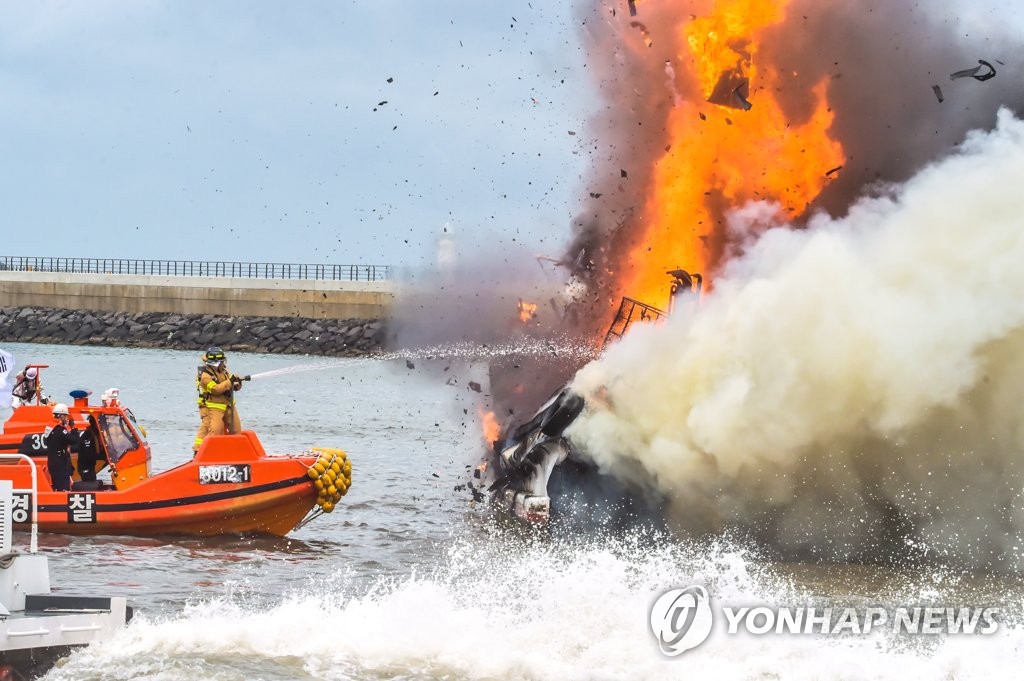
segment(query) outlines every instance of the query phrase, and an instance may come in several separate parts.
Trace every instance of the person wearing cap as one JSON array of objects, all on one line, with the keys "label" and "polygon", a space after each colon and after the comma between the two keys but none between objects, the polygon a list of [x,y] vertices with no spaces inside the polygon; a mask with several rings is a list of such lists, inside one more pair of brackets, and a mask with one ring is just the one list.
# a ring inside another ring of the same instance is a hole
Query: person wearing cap
[{"label": "person wearing cap", "polygon": [[14,388],[12,390],[12,408],[16,408],[23,405],[31,404],[41,390],[38,379],[38,369],[34,367],[28,367],[17,374]]},{"label": "person wearing cap", "polygon": [[[241,389],[241,378],[230,373],[226,364],[226,356],[220,348],[214,347],[208,350],[203,357],[204,363],[198,369],[197,389],[199,393],[201,424],[192,449],[196,452],[207,435],[218,435],[241,432],[241,425],[234,399],[234,392]],[[203,406],[206,410],[205,418],[202,411]]]},{"label": "person wearing cap", "polygon": [[65,404],[59,403],[53,406],[53,415],[57,420],[57,424],[52,427],[45,437],[45,443],[47,451],[47,467],[51,480],[51,485],[54,491],[69,491],[71,487],[72,466],[71,461],[71,449],[73,442],[73,438],[70,432],[70,417],[68,408]]}]

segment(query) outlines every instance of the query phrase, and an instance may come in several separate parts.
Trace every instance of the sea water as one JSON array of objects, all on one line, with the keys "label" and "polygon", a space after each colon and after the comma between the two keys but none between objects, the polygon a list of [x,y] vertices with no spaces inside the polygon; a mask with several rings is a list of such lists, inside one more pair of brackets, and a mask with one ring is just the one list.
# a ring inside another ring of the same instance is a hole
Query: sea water
[{"label": "sea water", "polygon": [[[301,451],[311,446],[344,447],[353,460],[353,487],[337,509],[284,538],[161,538],[41,536],[40,546],[50,557],[55,591],[127,596],[138,614],[114,640],[78,651],[47,675],[49,679],[269,680],[302,679],[883,679],[1015,679],[1024,657],[1024,633],[1019,622],[1024,599],[1024,582],[1019,575],[967,573],[953,566],[896,570],[869,566],[783,564],[765,558],[740,541],[720,538],[697,542],[653,530],[599,530],[576,536],[524,531],[497,520],[462,489],[483,448],[475,404],[481,397],[458,370],[395,359],[337,359],[228,353],[231,371],[258,376],[236,396],[244,426],[256,431],[269,452]],[[57,400],[78,387],[99,393],[115,386],[147,432],[156,471],[186,462],[198,420],[194,378],[199,352],[7,344],[20,363],[45,363],[43,390]],[[882,628],[870,634],[812,635],[729,633],[720,607],[781,608],[826,602],[840,607],[991,606],[1000,610],[1000,628],[993,634],[895,634]],[[674,658],[662,654],[648,618],[660,593],[693,584],[705,585],[715,607],[715,626],[705,643]]]}]

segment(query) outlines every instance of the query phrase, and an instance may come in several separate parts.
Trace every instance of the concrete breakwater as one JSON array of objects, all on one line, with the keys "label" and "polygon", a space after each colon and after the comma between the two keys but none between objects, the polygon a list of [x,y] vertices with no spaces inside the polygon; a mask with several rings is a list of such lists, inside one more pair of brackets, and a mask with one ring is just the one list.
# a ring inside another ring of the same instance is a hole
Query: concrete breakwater
[{"label": "concrete breakwater", "polygon": [[386,319],[396,292],[392,281],[374,281],[269,279],[205,276],[161,276],[118,274],[96,274],[38,271],[0,271],[0,305],[8,307],[30,307],[191,315],[300,317],[306,319]]},{"label": "concrete breakwater", "polygon": [[290,317],[199,315],[152,312],[122,312],[74,310],[34,307],[0,307],[0,341],[200,350],[213,345],[232,351],[339,356],[354,356],[368,354],[383,348],[387,338],[387,327],[383,320],[351,319],[343,320]]}]

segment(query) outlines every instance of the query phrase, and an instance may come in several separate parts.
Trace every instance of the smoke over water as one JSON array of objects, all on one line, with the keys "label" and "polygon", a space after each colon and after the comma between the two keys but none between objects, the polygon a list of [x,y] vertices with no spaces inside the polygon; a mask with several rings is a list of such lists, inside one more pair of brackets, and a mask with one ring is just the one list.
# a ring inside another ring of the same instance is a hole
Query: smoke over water
[{"label": "smoke over water", "polygon": [[[413,365],[465,390],[472,384],[479,393],[489,384],[489,408],[506,416],[535,409],[549,394],[552,375],[560,385],[596,353],[592,341],[560,331],[569,298],[564,285],[564,277],[538,265],[536,256],[521,249],[498,250],[490,247],[456,259],[432,273],[403,283],[403,290],[393,309],[391,326],[396,336],[396,355],[422,361]],[[473,363],[486,358],[489,372],[482,376],[475,374]]]},{"label": "smoke over water", "polygon": [[694,313],[675,315],[662,326],[638,327],[575,377],[574,387],[588,398],[589,408],[569,433],[604,469],[645,480],[668,496],[672,518],[681,528],[697,534],[740,526],[783,553],[846,560],[935,560],[970,566],[1024,570],[1024,429],[1020,415],[1024,396],[1024,249],[1019,191],[1024,184],[1024,123],[1003,110],[993,132],[972,132],[956,153],[879,196],[858,201],[842,219],[815,214],[805,230],[793,230],[776,204],[751,203],[729,215],[729,236],[746,250],[726,266]]}]

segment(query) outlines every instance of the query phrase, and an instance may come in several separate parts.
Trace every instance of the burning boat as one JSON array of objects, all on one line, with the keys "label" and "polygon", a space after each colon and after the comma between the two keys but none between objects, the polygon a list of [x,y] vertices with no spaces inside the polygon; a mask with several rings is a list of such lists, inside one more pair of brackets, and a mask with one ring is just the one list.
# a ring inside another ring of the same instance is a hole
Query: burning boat
[{"label": "burning boat", "polygon": [[[829,98],[830,76],[807,75],[799,92],[791,86],[797,71],[763,59],[787,16],[786,3],[738,2],[709,5],[702,15],[670,2],[645,5],[643,23],[615,12],[593,28],[592,38],[601,52],[616,55],[612,82],[630,85],[609,90],[613,97],[601,118],[605,128],[625,134],[613,157],[619,168],[598,167],[589,187],[591,200],[576,219],[567,258],[559,260],[586,289],[586,299],[573,306],[560,328],[607,345],[622,337],[633,323],[657,322],[670,314],[679,293],[701,290],[701,277],[681,269],[672,271],[672,294],[665,309],[649,303],[664,295],[666,264],[688,262],[698,271],[717,271],[744,246],[744,234],[731,225],[729,211],[756,202],[758,230],[805,215],[846,161],[844,146],[830,134],[837,114]],[[578,481],[597,482],[597,493],[582,499],[585,503],[608,494],[631,497],[623,482],[603,480],[591,458],[572,439],[571,424],[587,406],[564,384],[528,421],[508,427],[495,445],[489,470],[494,498],[518,517],[541,523],[581,489],[596,489]],[[555,377],[538,370],[533,381],[514,380],[528,399],[546,381],[566,381],[581,367],[575,366]],[[610,327],[604,325],[607,302],[621,300]],[[492,381],[492,391],[504,398],[513,391]]]},{"label": "burning boat", "polygon": [[[492,499],[498,507],[530,524],[546,524],[551,518],[554,503],[556,512],[574,504],[592,507],[598,501],[606,510],[611,504],[629,515],[646,514],[646,509],[637,508],[640,495],[634,494],[628,483],[603,475],[587,453],[565,433],[584,410],[586,401],[566,384],[560,388],[525,422],[510,425],[497,439],[487,462],[480,468],[488,479]],[[668,272],[672,279],[668,311],[628,297],[623,297],[604,338],[604,347],[622,337],[634,323],[654,323],[666,317],[674,311],[680,298],[688,293],[700,295],[704,278],[699,274],[676,269]]]}]

